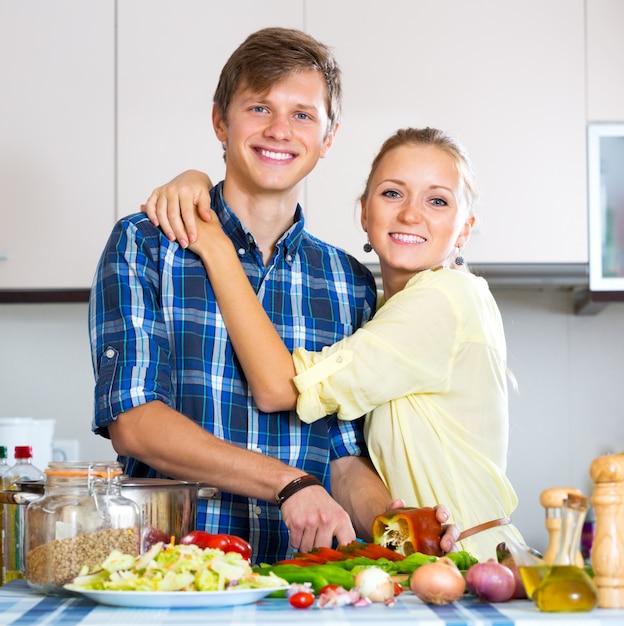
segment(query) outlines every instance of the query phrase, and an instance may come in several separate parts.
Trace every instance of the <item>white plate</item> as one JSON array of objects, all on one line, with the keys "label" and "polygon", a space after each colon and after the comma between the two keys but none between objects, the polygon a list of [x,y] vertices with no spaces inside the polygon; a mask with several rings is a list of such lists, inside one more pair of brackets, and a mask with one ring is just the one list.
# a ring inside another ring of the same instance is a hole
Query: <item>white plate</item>
[{"label": "white plate", "polygon": [[216,591],[202,592],[184,592],[180,591],[166,592],[113,591],[73,590],[101,604],[121,607],[152,608],[186,608],[209,607],[229,606],[253,603],[276,591],[284,590],[288,587],[267,588],[232,590],[220,592]]}]

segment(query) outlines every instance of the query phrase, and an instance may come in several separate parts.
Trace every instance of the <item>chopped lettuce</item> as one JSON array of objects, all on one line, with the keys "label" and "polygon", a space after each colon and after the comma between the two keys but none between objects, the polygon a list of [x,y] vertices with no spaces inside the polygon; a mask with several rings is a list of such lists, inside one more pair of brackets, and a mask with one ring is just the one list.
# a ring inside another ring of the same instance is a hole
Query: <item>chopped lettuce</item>
[{"label": "chopped lettuce", "polygon": [[289,583],[274,574],[264,575],[254,572],[248,562],[240,554],[233,552],[225,553],[217,549],[202,549],[195,545],[176,545],[159,543],[153,545],[147,553],[136,557],[114,550],[100,566],[89,572],[84,568],[71,584],[64,586],[70,590],[159,591],[222,591],[232,589],[269,588],[286,588]]}]

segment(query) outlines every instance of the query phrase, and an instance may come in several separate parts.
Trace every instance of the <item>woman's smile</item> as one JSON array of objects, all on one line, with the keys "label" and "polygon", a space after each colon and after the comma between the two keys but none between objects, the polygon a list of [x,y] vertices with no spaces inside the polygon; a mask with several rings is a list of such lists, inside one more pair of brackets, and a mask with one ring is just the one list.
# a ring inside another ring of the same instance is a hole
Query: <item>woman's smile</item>
[{"label": "woman's smile", "polygon": [[394,232],[389,235],[392,239],[400,244],[420,244],[426,242],[426,239],[420,236],[412,234]]}]

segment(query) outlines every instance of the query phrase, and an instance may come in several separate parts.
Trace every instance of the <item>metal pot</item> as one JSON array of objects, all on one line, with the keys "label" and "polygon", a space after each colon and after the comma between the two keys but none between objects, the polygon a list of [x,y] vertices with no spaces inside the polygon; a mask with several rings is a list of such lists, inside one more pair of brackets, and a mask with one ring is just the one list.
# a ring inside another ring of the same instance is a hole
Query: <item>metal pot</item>
[{"label": "metal pot", "polygon": [[[217,489],[199,483],[167,479],[149,478],[132,478],[126,477],[121,479],[121,495],[134,501],[140,509],[140,518],[142,543],[141,552],[157,541],[169,541],[172,535],[176,541],[195,528],[198,499],[208,499],[216,497]],[[44,481],[28,482],[20,482],[18,491],[0,490],[0,504],[13,504],[26,505],[44,495]]]},{"label": "metal pot", "polygon": [[215,488],[204,486],[198,483],[166,479],[151,478],[124,478],[122,480],[121,495],[132,500],[138,505],[141,514],[142,552],[158,541],[169,541],[172,536],[177,541],[196,527],[197,500],[214,498],[217,492]]}]

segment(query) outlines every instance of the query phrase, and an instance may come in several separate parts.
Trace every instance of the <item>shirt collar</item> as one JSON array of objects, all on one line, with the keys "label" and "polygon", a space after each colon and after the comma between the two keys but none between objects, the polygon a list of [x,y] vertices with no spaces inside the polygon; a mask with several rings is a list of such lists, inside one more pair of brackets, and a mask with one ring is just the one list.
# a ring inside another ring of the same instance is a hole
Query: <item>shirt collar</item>
[{"label": "shirt collar", "polygon": [[[235,213],[223,198],[223,180],[211,189],[211,207],[217,214],[224,230],[239,251],[243,249],[248,252],[255,250],[255,240],[253,234],[239,219]],[[286,259],[292,259],[297,252],[302,239],[305,226],[304,214],[301,206],[297,204],[292,225],[279,239],[277,243],[277,254],[281,253]]]}]

